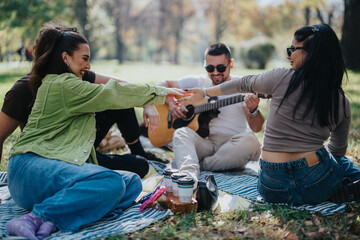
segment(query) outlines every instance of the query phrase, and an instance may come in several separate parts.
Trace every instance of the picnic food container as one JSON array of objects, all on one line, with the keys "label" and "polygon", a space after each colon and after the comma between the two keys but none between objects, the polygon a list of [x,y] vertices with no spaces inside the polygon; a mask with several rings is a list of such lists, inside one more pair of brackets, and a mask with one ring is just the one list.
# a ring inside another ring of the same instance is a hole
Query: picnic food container
[{"label": "picnic food container", "polygon": [[172,183],[172,191],[174,196],[177,197],[179,196],[178,190],[178,186],[177,181],[178,179],[183,177],[187,177],[188,175],[185,173],[177,172],[179,173],[174,173],[171,175]]},{"label": "picnic food container", "polygon": [[165,181],[166,192],[173,192],[173,185],[172,181],[171,176],[173,173],[178,173],[179,171],[179,170],[171,168],[167,168],[163,170],[163,173]]},{"label": "picnic food container", "polygon": [[182,177],[177,180],[178,189],[178,193],[180,202],[184,203],[188,203],[192,202],[193,190],[194,184],[195,182],[193,178],[189,177]]}]

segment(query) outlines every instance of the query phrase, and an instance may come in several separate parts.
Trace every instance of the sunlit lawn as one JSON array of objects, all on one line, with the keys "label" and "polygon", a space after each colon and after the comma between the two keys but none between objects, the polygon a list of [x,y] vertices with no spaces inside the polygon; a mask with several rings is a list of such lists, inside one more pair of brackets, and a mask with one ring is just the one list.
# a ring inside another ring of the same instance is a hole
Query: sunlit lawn
[{"label": "sunlit lawn", "polygon": [[[105,238],[109,239],[122,239],[126,238],[135,239],[229,239],[297,239],[296,235],[301,239],[359,239],[360,231],[360,218],[359,214],[360,208],[359,204],[351,204],[348,213],[325,216],[292,209],[284,206],[268,205],[255,205],[249,210],[237,210],[222,214],[208,212],[194,214],[178,215],[166,220],[157,222],[150,227],[133,233]],[[102,73],[121,77],[135,83],[154,83],[166,79],[176,79],[186,75],[193,74],[206,73],[200,63],[190,66],[160,65],[140,63],[127,63],[119,66],[115,61],[101,61],[92,64],[92,70]],[[352,121],[349,139],[348,155],[353,157],[354,162],[360,163],[360,149],[359,145],[360,131],[360,74],[349,71],[349,81],[343,86],[351,102],[352,114]],[[9,90],[15,81],[29,71],[31,64],[14,64],[0,63],[0,105],[2,106],[5,93]],[[8,159],[8,152],[19,132],[18,130],[5,142],[0,171],[5,171]],[[232,70],[233,74],[243,75],[260,73],[262,70],[245,70],[237,66]],[[265,116],[267,115],[268,103],[263,100],[261,104],[261,109]],[[262,139],[263,134],[259,133],[257,138]],[[286,62],[282,67],[288,67]]]}]

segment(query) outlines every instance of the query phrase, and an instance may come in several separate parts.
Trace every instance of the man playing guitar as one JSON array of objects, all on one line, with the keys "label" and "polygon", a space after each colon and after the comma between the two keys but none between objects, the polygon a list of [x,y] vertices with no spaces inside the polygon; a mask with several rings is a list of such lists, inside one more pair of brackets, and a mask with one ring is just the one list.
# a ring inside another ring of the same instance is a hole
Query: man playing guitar
[{"label": "man playing guitar", "polygon": [[[205,138],[201,137],[192,129],[188,127],[182,127],[175,130],[173,137],[173,148],[175,160],[178,169],[187,173],[197,181],[201,170],[210,171],[223,171],[235,169],[243,169],[249,160],[258,161],[260,154],[260,144],[253,132],[257,132],[261,131],[264,121],[264,119],[258,108],[259,99],[255,94],[250,94],[245,97],[244,102],[229,105],[224,107],[220,107],[218,116],[209,122],[209,136]],[[208,74],[200,75],[193,75],[177,80],[166,80],[158,83],[158,85],[177,88],[187,89],[199,87],[204,89],[238,77],[230,74],[230,69],[233,68],[234,61],[231,57],[230,49],[224,44],[219,43],[209,46],[205,52],[205,68]],[[176,106],[172,103],[168,103],[170,112],[173,118],[186,118],[187,109],[184,105]]]}]

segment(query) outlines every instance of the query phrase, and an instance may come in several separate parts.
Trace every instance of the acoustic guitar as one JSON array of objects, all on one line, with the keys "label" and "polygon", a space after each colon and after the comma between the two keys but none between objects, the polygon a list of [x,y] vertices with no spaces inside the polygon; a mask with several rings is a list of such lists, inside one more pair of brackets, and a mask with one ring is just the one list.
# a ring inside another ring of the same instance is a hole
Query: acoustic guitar
[{"label": "acoustic guitar", "polygon": [[[240,94],[233,96],[229,97],[218,100],[211,100],[210,102],[204,103],[207,100],[205,99],[199,102],[195,105],[187,105],[186,107],[188,111],[186,114],[186,118],[181,118],[173,119],[167,104],[159,105],[154,105],[160,116],[160,126],[155,132],[151,132],[148,128],[148,136],[151,142],[154,146],[159,147],[164,146],[172,140],[174,131],[179,128],[184,127],[188,127],[195,131],[199,129],[198,118],[199,113],[205,112],[229,105],[244,101],[245,95]],[[264,94],[258,94],[258,97],[261,98],[270,99],[272,95]]]}]

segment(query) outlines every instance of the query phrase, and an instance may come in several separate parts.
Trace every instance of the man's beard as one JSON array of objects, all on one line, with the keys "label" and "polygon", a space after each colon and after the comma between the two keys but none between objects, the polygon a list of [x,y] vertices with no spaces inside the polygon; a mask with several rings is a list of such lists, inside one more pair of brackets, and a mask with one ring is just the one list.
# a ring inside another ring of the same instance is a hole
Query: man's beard
[{"label": "man's beard", "polygon": [[228,75],[226,78],[225,78],[223,74],[220,75],[221,78],[220,82],[218,81],[213,80],[213,76],[210,77],[212,78],[210,78],[212,81],[214,85],[218,85],[226,81],[229,77]]}]

